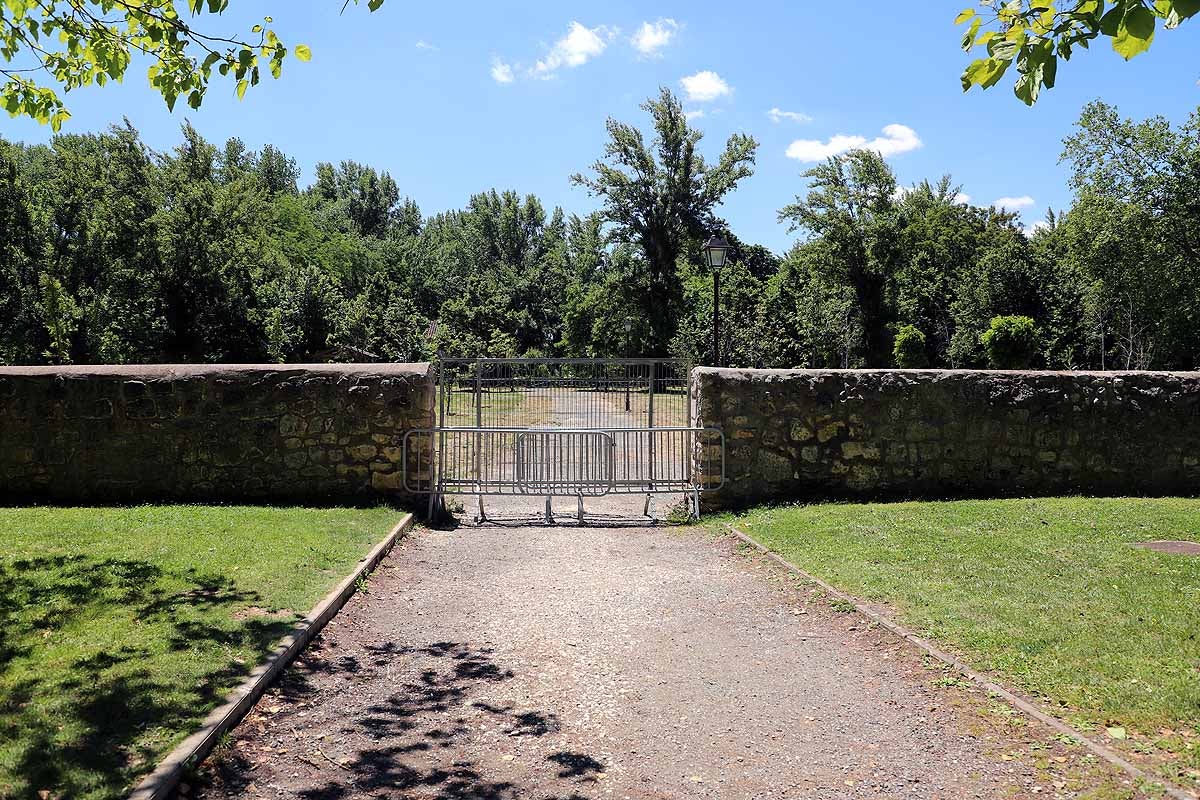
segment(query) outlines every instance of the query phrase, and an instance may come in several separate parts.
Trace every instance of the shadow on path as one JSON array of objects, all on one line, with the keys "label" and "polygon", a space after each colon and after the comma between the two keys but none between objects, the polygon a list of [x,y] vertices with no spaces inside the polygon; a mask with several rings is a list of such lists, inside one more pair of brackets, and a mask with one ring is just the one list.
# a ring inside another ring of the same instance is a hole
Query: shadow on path
[{"label": "shadow on path", "polygon": [[[324,692],[342,693],[348,683],[393,665],[403,665],[405,677],[396,690],[379,699],[369,698],[345,719],[331,721],[340,751],[350,750],[352,755],[339,761],[337,770],[321,764],[317,783],[288,781],[291,768],[284,758],[268,757],[269,764],[251,764],[244,752],[208,767],[212,781],[208,789],[219,795],[236,796],[265,781],[284,786],[305,800],[337,800],[357,796],[427,797],[442,800],[519,800],[586,800],[575,791],[557,795],[544,782],[499,780],[481,762],[495,751],[476,740],[480,712],[503,737],[539,739],[562,731],[557,715],[473,697],[490,694],[489,687],[515,678],[513,671],[495,662],[492,649],[456,642],[439,642],[416,648],[389,643],[366,647],[368,658],[310,652],[280,683],[281,698],[294,708]],[[548,755],[543,773],[551,782],[584,787],[596,783],[605,766],[590,755],[563,751]],[[330,734],[328,725],[314,725],[304,733],[310,748]],[[243,739],[255,746],[270,741],[271,733],[244,730]]]}]

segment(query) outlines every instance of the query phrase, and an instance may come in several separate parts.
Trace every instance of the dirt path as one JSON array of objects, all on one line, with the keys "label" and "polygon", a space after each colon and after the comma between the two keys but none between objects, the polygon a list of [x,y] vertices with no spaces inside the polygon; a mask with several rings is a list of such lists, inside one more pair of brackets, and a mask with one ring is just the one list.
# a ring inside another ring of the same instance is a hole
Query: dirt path
[{"label": "dirt path", "polygon": [[205,770],[204,797],[557,798],[962,798],[1073,797],[1101,786],[1102,798],[1134,797],[1127,785],[1068,745],[921,660],[891,636],[831,606],[825,596],[738,548],[732,540],[693,529],[464,528],[453,532],[420,531],[396,549],[376,575],[256,709]]}]

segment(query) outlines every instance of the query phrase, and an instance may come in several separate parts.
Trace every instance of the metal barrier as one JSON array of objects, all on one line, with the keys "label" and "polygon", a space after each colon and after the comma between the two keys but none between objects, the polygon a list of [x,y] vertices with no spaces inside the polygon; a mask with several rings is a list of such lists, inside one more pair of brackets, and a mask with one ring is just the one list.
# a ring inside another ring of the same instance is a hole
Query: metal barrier
[{"label": "metal barrier", "polygon": [[690,424],[691,409],[689,387],[690,366],[686,361],[654,359],[445,359],[438,363],[439,406],[439,428],[500,428],[552,426],[568,429],[586,429],[632,427],[682,427]]},{"label": "metal barrier", "polygon": [[[465,494],[491,496],[531,495],[546,496],[603,496],[609,494],[683,493],[718,490],[725,482],[724,439],[721,430],[684,428],[581,430],[503,428],[451,428],[408,431],[404,438],[405,490],[412,493]],[[653,441],[654,460],[649,457]]]},{"label": "metal barrier", "polygon": [[690,370],[685,362],[647,359],[596,360],[582,359],[448,359],[439,363],[438,427],[410,432],[404,437],[405,490],[430,494],[430,510],[443,495],[477,495],[480,518],[484,518],[483,496],[546,496],[549,519],[551,497],[578,497],[582,521],[582,498],[616,494],[647,495],[646,512],[651,494],[687,495],[697,516],[700,492],[718,489],[724,482],[724,440],[722,432],[691,427]]}]

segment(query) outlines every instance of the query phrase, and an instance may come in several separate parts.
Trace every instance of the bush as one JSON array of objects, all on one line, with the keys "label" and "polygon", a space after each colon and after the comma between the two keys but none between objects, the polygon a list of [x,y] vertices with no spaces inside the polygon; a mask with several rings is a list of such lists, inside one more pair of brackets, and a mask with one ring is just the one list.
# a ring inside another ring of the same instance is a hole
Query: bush
[{"label": "bush", "polygon": [[913,325],[904,325],[898,332],[894,341],[893,355],[896,366],[903,369],[922,369],[929,367],[929,361],[926,349],[926,335]]},{"label": "bush", "polygon": [[990,367],[998,369],[1027,369],[1033,366],[1038,350],[1038,332],[1033,319],[1026,316],[999,316],[991,320],[988,330],[983,333],[980,340],[986,354]]}]

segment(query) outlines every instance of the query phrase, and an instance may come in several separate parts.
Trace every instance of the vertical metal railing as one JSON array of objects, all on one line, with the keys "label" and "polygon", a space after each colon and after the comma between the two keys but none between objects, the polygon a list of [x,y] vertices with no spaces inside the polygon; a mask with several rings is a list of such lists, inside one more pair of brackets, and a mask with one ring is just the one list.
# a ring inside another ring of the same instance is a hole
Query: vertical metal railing
[{"label": "vertical metal railing", "polygon": [[[723,453],[723,443],[714,447],[711,432],[693,430],[689,364],[680,361],[645,359],[443,359],[438,366],[437,429],[429,432],[430,513],[444,494],[528,494],[534,486],[552,486],[559,493],[568,484],[542,480],[530,482],[522,489],[517,479],[521,466],[517,433],[532,430],[612,432],[613,485],[605,491],[647,495],[647,512],[651,493],[695,493],[713,487],[699,478],[700,473],[711,474],[713,451]],[[559,469],[567,469],[569,459],[580,459],[579,469],[590,470],[595,468],[594,437],[566,438],[555,453],[566,460]],[[685,470],[685,466],[706,462],[703,470]],[[594,490],[596,478],[591,472],[586,485]],[[550,447],[545,438],[537,446]]]}]

